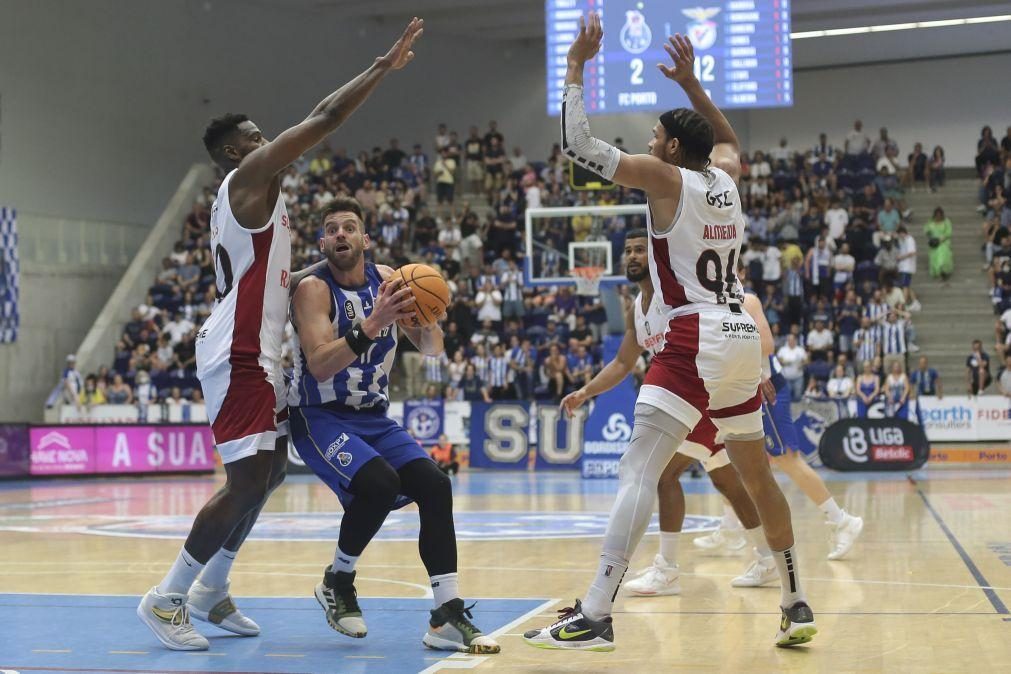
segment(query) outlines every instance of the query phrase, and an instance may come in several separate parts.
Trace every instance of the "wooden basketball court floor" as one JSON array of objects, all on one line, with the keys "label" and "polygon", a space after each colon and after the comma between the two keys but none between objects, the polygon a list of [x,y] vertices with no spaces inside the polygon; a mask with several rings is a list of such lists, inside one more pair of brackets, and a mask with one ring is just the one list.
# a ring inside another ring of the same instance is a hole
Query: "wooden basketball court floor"
[{"label": "wooden basketball court floor", "polygon": [[[771,644],[778,622],[779,588],[737,589],[728,584],[747,565],[744,556],[709,557],[697,552],[686,534],[681,544],[682,596],[647,599],[620,598],[615,615],[616,651],[608,654],[548,651],[529,648],[518,637],[524,630],[544,625],[585,590],[594,570],[607,512],[616,487],[615,481],[584,481],[571,473],[467,473],[454,478],[462,590],[467,598],[477,598],[476,622],[499,639],[503,653],[486,658],[425,650],[420,642],[431,597],[416,547],[417,515],[410,508],[394,513],[360,561],[358,587],[370,632],[365,640],[351,640],[328,629],[311,591],[332,555],[339,519],[335,498],[311,476],[291,477],[275,494],[232,571],[232,591],[240,606],[264,628],[260,638],[239,638],[197,622],[213,646],[204,654],[164,651],[133,615],[139,595],[157,582],[175,556],[195,513],[220,482],[220,477],[68,480],[0,483],[0,670],[19,672],[429,672],[465,669],[511,672],[653,672],[667,670],[738,672],[910,672],[1011,671],[1011,470],[930,468],[910,474],[825,474],[840,505],[865,518],[865,532],[846,561],[827,561],[827,530],[818,511],[791,483],[782,483],[792,506],[804,581],[821,632],[809,646],[785,651]],[[690,516],[685,530],[712,529],[722,505],[706,479],[684,478]],[[656,553],[657,536],[646,535],[630,571],[645,567]]]}]

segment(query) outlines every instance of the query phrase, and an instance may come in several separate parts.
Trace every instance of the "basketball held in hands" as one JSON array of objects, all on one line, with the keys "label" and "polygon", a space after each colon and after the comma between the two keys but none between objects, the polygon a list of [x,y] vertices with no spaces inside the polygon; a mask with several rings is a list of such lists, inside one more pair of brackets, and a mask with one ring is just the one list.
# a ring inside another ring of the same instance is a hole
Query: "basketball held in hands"
[{"label": "basketball held in hands", "polygon": [[415,314],[413,318],[397,322],[403,327],[423,327],[431,325],[446,315],[451,296],[449,287],[442,275],[439,271],[427,265],[421,264],[407,264],[394,271],[390,279],[402,278],[412,290],[415,300],[414,310]]}]

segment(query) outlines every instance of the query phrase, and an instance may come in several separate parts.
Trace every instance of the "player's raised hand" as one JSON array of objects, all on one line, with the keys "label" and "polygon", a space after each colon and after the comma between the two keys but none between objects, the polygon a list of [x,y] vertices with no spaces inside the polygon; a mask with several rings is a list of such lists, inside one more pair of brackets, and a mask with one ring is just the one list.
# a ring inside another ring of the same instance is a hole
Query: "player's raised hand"
[{"label": "player's raised hand", "polygon": [[664,44],[664,48],[670,56],[673,62],[673,67],[660,63],[656,65],[664,76],[682,85],[689,83],[695,79],[694,68],[694,51],[693,46],[688,38],[680,34],[676,34],[668,38],[668,42]]},{"label": "player's raised hand", "polygon": [[412,50],[414,43],[423,33],[424,20],[414,17],[408,25],[401,36],[385,56],[377,58],[375,62],[385,64],[395,71],[404,67],[414,58],[415,54]]},{"label": "player's raised hand", "polygon": [[584,390],[585,389],[580,388],[564,397],[561,401],[560,405],[565,411],[568,417],[571,417],[574,413],[589,397]]},{"label": "player's raised hand", "polygon": [[581,15],[579,22],[579,32],[568,52],[568,63],[582,65],[597,54],[601,46],[603,32],[600,15],[590,11],[588,23]]}]

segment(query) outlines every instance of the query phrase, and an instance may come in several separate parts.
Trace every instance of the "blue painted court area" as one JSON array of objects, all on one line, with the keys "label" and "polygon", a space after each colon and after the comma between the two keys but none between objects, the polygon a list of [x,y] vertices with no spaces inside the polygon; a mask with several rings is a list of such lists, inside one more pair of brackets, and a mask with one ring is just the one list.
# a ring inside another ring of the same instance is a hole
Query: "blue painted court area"
[{"label": "blue painted court area", "polygon": [[[336,633],[327,626],[321,609],[313,598],[240,598],[241,607],[262,626],[261,637],[242,638],[197,621],[197,629],[211,641],[211,650],[200,653],[172,652],[163,648],[134,614],[140,598],[132,596],[0,594],[0,670],[23,672],[247,672],[368,674],[422,672],[450,657],[454,667],[478,666],[486,657],[429,650],[421,644],[431,606],[429,599],[361,598],[361,605],[370,631],[365,639],[352,639]],[[545,599],[483,599],[473,609],[475,623],[491,634],[501,633],[545,608]]]}]

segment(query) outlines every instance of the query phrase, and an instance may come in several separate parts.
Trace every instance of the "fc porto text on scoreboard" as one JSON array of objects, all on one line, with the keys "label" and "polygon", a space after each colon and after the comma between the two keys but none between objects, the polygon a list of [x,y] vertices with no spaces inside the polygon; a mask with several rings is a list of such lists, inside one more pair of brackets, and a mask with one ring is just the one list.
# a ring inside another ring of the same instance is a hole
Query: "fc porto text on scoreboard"
[{"label": "fc porto text on scoreboard", "polygon": [[666,79],[655,65],[670,62],[663,46],[668,36],[678,33],[688,36],[695,48],[695,73],[712,100],[722,108],[780,107],[792,105],[792,61],[790,35],[790,0],[729,0],[707,3],[703,0],[546,0],[547,102],[549,115],[559,115],[566,68],[566,53],[578,30],[579,17],[592,10],[601,14],[604,30],[603,46],[596,58],[586,64],[584,76],[586,109],[589,114],[614,114],[629,111],[664,110],[687,105],[687,99],[676,84]]}]

